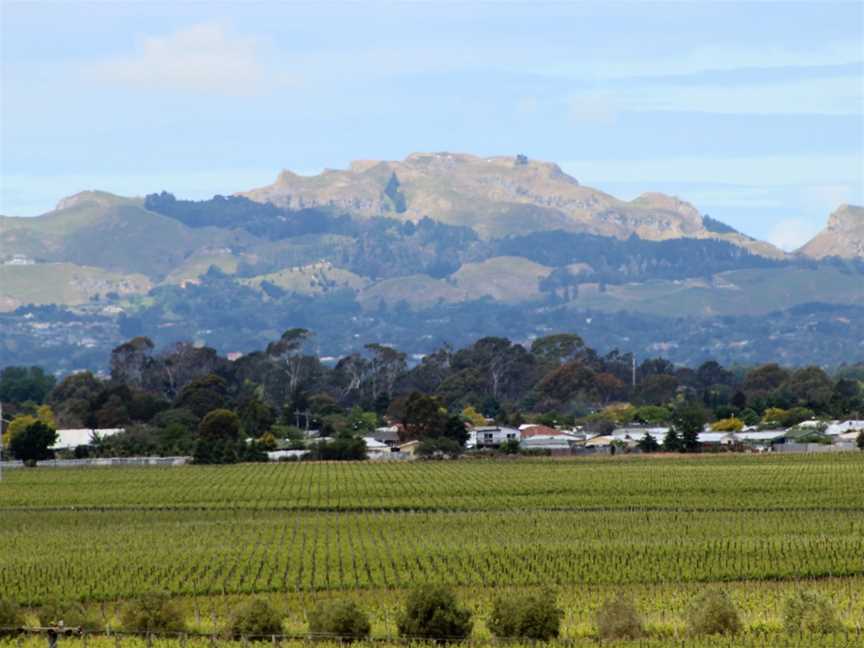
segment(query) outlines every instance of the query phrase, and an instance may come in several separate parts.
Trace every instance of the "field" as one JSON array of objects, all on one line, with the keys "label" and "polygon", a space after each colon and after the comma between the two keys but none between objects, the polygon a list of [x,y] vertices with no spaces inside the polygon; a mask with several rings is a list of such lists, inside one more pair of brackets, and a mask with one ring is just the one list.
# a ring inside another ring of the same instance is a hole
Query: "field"
[{"label": "field", "polygon": [[[594,642],[593,614],[605,599],[621,589],[633,596],[654,638],[635,645],[772,645],[864,645],[864,453],[827,456],[721,456],[403,463],[301,463],[213,467],[52,469],[6,471],[0,484],[0,593],[34,610],[50,599],[84,600],[110,626],[122,601],[146,591],[168,591],[182,602],[191,631],[213,632],[239,599],[255,594],[267,597],[286,613],[285,632],[304,633],[307,612],[320,598],[353,597],[370,612],[375,637],[395,637],[395,618],[407,588],[421,582],[444,582],[453,586],[478,619],[473,636],[478,641],[490,637],[483,623],[493,594],[552,585],[565,612],[562,637],[570,642]],[[740,610],[747,631],[732,643],[682,642],[682,614],[692,598],[706,587],[726,588]],[[789,644],[780,630],[784,598],[801,587],[825,593],[836,608],[846,631],[841,636]]]}]

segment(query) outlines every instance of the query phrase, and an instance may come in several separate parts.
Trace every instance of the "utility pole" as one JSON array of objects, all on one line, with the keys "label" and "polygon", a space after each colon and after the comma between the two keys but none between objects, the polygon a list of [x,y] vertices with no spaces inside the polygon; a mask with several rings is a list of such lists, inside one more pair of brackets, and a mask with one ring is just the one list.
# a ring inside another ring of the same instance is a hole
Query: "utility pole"
[{"label": "utility pole", "polygon": [[631,369],[632,375],[632,387],[634,387],[635,389],[636,383],[636,358],[634,353],[632,356],[632,365]]}]

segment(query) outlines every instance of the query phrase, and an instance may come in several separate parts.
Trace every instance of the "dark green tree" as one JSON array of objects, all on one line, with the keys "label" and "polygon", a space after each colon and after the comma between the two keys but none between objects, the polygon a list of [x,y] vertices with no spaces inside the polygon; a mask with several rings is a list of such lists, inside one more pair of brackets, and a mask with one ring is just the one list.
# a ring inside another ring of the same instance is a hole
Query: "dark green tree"
[{"label": "dark green tree", "polygon": [[682,444],[681,439],[674,427],[670,427],[664,437],[662,447],[665,452],[680,452],[682,449]]},{"label": "dark green tree", "polygon": [[208,413],[200,423],[194,454],[194,463],[207,464],[234,463],[240,460],[241,453],[240,422],[236,414],[230,410],[222,409],[217,409]]},{"label": "dark green tree", "polygon": [[652,435],[647,433],[637,442],[637,446],[643,453],[651,453],[659,451],[660,445]]},{"label": "dark green tree", "polygon": [[404,610],[397,619],[397,626],[400,636],[410,639],[419,639],[434,640],[440,643],[463,640],[470,634],[472,627],[471,612],[460,606],[454,593],[446,586],[427,584],[418,587],[409,593]]},{"label": "dark green tree", "polygon": [[14,456],[28,464],[34,464],[39,461],[51,458],[53,454],[49,449],[56,441],[57,435],[55,430],[43,422],[37,420],[13,436],[9,442],[9,449]]},{"label": "dark green tree", "polygon": [[681,450],[684,452],[698,452],[700,448],[700,444],[698,438],[699,433],[702,432],[707,419],[705,412],[699,405],[691,402],[678,407],[673,414],[673,425],[675,429],[680,436],[681,442]]},{"label": "dark green tree", "polygon": [[558,637],[564,612],[557,605],[555,594],[550,589],[539,592],[520,595],[509,595],[496,597],[493,603],[493,609],[486,625],[495,637],[511,639],[517,638],[538,641],[547,641]]},{"label": "dark green tree", "polygon": [[352,600],[337,600],[319,603],[309,615],[309,632],[312,637],[328,639],[337,639],[341,641],[354,641],[368,638],[371,629],[371,625],[367,614]]}]

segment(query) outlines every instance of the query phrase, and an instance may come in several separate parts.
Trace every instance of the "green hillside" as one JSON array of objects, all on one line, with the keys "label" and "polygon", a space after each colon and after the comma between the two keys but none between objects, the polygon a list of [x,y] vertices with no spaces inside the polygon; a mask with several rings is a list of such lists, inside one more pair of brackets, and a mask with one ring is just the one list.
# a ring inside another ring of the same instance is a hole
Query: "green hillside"
[{"label": "green hillside", "polygon": [[55,304],[78,305],[86,303],[96,296],[104,296],[108,293],[116,293],[120,296],[147,292],[153,286],[148,278],[139,274],[126,275],[95,268],[66,263],[48,263],[29,265],[0,265],[0,311],[11,311],[20,306],[30,304]]}]

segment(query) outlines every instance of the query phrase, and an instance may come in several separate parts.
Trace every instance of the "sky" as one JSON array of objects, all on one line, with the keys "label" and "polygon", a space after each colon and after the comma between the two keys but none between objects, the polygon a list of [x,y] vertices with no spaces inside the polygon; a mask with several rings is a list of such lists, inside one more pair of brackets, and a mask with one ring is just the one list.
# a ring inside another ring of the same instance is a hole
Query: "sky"
[{"label": "sky", "polygon": [[0,215],[31,216],[50,210],[60,198],[89,188],[136,196],[164,189],[184,198],[205,198],[269,184],[284,167],[305,174],[346,167],[353,159],[400,159],[415,151],[454,151],[490,155],[523,155],[556,162],[582,182],[628,200],[647,190],[671,193],[746,233],[793,250],[822,228],[830,212],[842,203],[864,204],[864,2],[636,2],[313,2],[0,2]]}]

